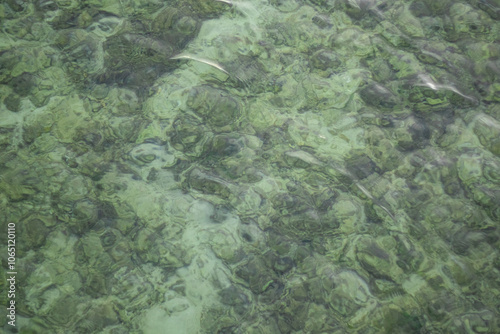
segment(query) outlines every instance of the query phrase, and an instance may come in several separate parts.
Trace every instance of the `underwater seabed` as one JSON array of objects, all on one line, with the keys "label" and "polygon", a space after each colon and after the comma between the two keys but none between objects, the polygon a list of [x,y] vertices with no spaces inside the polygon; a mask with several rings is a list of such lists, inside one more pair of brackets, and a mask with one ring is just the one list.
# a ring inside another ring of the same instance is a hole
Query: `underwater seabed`
[{"label": "underwater seabed", "polygon": [[15,297],[2,293],[2,306],[15,301],[15,326],[9,323],[9,310],[1,308],[1,326],[6,333],[180,333],[193,334],[232,333],[500,333],[500,84],[499,3],[494,0],[473,1],[289,0],[85,1],[7,1],[0,4],[0,217],[5,233],[0,233],[0,243],[7,247],[15,224],[15,262],[7,251],[2,252],[2,285],[9,289],[9,273],[15,270]]}]

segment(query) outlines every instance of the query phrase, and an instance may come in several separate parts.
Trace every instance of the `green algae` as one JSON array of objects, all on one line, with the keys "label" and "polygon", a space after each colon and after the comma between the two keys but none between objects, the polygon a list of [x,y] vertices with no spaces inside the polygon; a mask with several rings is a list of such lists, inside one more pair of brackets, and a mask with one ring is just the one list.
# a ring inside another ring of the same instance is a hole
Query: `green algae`
[{"label": "green algae", "polygon": [[[495,1],[272,1],[267,5],[247,1],[107,1],[40,1],[25,4],[12,0],[0,5],[3,28],[0,40],[0,203],[2,227],[13,221],[17,226],[18,331],[23,332],[130,333],[347,333],[498,332],[500,187],[500,140],[498,7]],[[1,324],[6,332],[11,330],[4,317]]]}]

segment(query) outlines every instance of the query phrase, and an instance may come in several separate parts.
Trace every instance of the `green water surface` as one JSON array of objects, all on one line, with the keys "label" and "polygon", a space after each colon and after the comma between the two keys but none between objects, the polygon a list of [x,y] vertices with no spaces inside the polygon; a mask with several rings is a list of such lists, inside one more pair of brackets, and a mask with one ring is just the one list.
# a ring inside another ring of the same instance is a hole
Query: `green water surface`
[{"label": "green water surface", "polygon": [[[413,333],[500,333],[500,2],[496,0],[230,0],[104,0],[7,0],[0,3],[0,247],[2,292],[9,289],[8,227],[15,225],[15,298],[1,292],[0,324],[5,333],[209,334],[220,333],[262,334]],[[15,299],[15,326],[10,325],[6,305]]]}]

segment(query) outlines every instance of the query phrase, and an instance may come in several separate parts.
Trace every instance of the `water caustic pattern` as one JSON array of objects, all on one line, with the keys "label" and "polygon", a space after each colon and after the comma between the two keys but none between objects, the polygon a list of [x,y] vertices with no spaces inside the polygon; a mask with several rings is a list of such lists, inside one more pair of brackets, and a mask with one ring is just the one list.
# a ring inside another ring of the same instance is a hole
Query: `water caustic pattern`
[{"label": "water caustic pattern", "polygon": [[[6,308],[2,308],[1,324],[7,333],[264,333],[500,333],[500,3],[496,0],[389,1],[377,0],[234,0],[138,1],[7,0],[0,3],[0,205],[2,228],[13,222],[17,225],[16,329],[7,323]],[[2,252],[2,285],[7,283],[7,252]],[[2,244],[7,244],[6,233],[1,233]]]}]

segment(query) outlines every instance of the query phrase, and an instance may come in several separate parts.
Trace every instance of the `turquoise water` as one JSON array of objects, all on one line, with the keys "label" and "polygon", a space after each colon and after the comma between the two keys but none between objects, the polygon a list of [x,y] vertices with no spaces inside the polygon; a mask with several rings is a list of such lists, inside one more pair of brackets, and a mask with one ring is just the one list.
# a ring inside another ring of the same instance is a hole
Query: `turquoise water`
[{"label": "turquoise water", "polygon": [[100,1],[44,0],[29,2],[10,0],[0,3],[0,193],[2,261],[2,305],[15,305],[15,310],[2,307],[1,325],[5,333],[207,333],[499,333],[500,293],[500,43],[500,3],[495,0],[442,1],[316,0],[274,0]]}]

